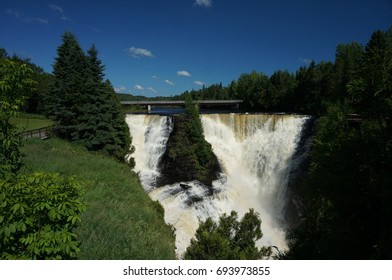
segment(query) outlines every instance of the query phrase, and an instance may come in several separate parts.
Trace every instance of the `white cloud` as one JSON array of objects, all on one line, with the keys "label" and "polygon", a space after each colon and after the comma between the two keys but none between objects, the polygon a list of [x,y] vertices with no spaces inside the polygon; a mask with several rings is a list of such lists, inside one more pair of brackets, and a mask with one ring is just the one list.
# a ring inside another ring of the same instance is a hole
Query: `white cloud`
[{"label": "white cloud", "polygon": [[127,48],[127,52],[131,55],[136,58],[147,57],[154,57],[153,53],[150,50],[141,48],[132,47],[128,49]]},{"label": "white cloud", "polygon": [[72,23],[76,23],[74,22],[76,21],[64,15],[63,14],[60,18],[65,21],[68,21]]},{"label": "white cloud", "polygon": [[62,13],[60,14],[64,13],[64,10],[60,7],[56,5],[52,4],[47,5],[53,10]]},{"label": "white cloud", "polygon": [[148,87],[147,90],[153,93],[158,93],[158,91],[151,87]]},{"label": "white cloud", "polygon": [[159,76],[153,75],[152,78],[158,80],[160,79]]},{"label": "white cloud", "polygon": [[35,22],[43,24],[47,24],[50,22],[46,19],[40,18],[27,18],[23,21],[30,22]]},{"label": "white cloud", "polygon": [[140,85],[136,85],[135,84],[134,89],[139,90],[144,90],[144,87]]},{"label": "white cloud", "polygon": [[212,5],[212,0],[196,0],[194,5],[195,5],[206,8],[210,8]]},{"label": "white cloud", "polygon": [[90,29],[94,32],[97,33],[101,33],[101,30],[95,27],[91,27]]},{"label": "white cloud", "polygon": [[169,80],[165,80],[164,82],[169,85],[174,86],[175,86],[175,82],[174,84],[173,82]]},{"label": "white cloud", "polygon": [[37,18],[25,17],[23,12],[16,10],[9,9],[5,11],[7,12],[6,13],[15,17],[18,19],[22,20],[24,22],[35,22],[43,24],[47,24],[50,22],[46,19],[41,18]]},{"label": "white cloud", "polygon": [[118,88],[114,88],[115,92],[118,93],[125,93],[126,92],[126,88],[123,86],[119,86]]},{"label": "white cloud", "polygon": [[64,9],[61,7],[57,5],[51,4],[47,5],[54,11],[60,14],[60,19],[65,21],[69,21],[70,22],[75,23],[75,20],[72,19],[64,14]]},{"label": "white cloud", "polygon": [[299,58],[298,60],[301,62],[305,64],[309,64],[314,60],[307,58]]},{"label": "white cloud", "polygon": [[19,19],[23,17],[24,13],[20,11],[11,9],[8,9],[7,8],[6,13],[15,17]]},{"label": "white cloud", "polygon": [[205,85],[205,83],[201,81],[194,81],[194,85],[195,84],[199,86],[201,86]]},{"label": "white cloud", "polygon": [[177,71],[177,75],[180,76],[191,77],[191,75],[188,71],[182,70],[184,71]]}]

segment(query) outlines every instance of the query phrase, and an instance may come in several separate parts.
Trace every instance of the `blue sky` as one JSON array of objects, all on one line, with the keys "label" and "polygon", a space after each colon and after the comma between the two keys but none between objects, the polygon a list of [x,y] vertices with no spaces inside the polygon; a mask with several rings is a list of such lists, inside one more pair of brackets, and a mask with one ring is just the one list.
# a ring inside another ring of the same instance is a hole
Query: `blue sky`
[{"label": "blue sky", "polygon": [[61,35],[66,31],[72,31],[77,36],[82,47],[86,50],[94,43],[100,52],[100,58],[106,67],[105,74],[117,90],[137,95],[156,96],[168,96],[220,82],[226,85],[241,74],[255,70],[271,75],[276,69],[294,71],[311,60],[318,62],[325,60],[334,61],[336,44],[356,41],[365,45],[374,30],[385,30],[392,26],[392,0],[332,0],[328,1],[308,0],[287,1],[241,0],[106,0],[87,1],[61,0],[30,1],[24,0],[0,0],[0,45],[11,54],[15,53],[43,67],[46,71],[51,72],[57,48],[61,43]]}]

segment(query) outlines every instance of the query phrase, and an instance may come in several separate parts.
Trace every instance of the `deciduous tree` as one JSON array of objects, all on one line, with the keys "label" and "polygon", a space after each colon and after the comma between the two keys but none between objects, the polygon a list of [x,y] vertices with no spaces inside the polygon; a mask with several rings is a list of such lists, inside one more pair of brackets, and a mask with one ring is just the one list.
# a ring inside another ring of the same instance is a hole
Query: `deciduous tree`
[{"label": "deciduous tree", "polygon": [[23,155],[21,149],[22,140],[20,135],[15,126],[10,123],[10,118],[15,117],[24,105],[27,98],[34,89],[35,83],[31,78],[33,71],[25,64],[19,64],[8,59],[0,58],[0,179],[5,177],[6,173],[14,173],[18,171],[22,165]]}]

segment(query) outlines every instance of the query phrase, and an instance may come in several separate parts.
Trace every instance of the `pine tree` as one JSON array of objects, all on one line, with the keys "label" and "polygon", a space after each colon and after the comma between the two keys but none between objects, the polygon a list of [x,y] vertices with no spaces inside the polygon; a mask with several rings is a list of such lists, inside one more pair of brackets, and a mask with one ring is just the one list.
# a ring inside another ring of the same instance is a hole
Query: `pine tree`
[{"label": "pine tree", "polygon": [[[105,90],[105,95],[106,101],[108,105],[108,111],[110,112],[110,116],[109,121],[112,125],[114,130],[113,141],[111,145],[106,147],[106,149],[111,151],[113,151],[109,153],[116,158],[124,161],[125,155],[130,155],[134,152],[134,148],[132,145],[132,138],[130,134],[129,128],[125,120],[122,106],[116,94],[110,81],[106,80],[104,84]],[[134,158],[128,157],[129,166],[134,167],[135,164]]]},{"label": "pine tree", "polygon": [[[55,130],[59,136],[76,142],[86,147],[92,151],[98,151],[124,162],[126,155],[132,153],[130,132],[124,117],[120,103],[115,94],[110,82],[104,82],[104,67],[101,61],[98,57],[98,51],[94,44],[85,54],[79,45],[77,39],[72,33],[66,32],[63,36],[63,43],[58,49],[58,56],[55,62],[54,69],[55,81],[52,93],[52,114],[57,122]],[[133,160],[129,160],[132,166]]]},{"label": "pine tree", "polygon": [[57,122],[55,129],[56,134],[61,137],[67,139],[72,140],[76,131],[77,120],[78,114],[82,113],[82,108],[83,104],[80,98],[84,91],[86,84],[86,58],[84,53],[79,44],[75,35],[69,32],[65,32],[62,38],[64,42],[57,48],[57,57],[53,66],[53,73],[55,77],[51,97],[49,100],[48,112]]},{"label": "pine tree", "polygon": [[[76,130],[73,136],[73,140],[85,146],[90,150],[96,151],[101,150],[108,141],[112,132],[108,123],[108,116],[104,115],[108,108],[105,108],[105,103],[104,88],[102,82],[104,68],[101,64],[101,62],[98,58],[98,52],[94,45],[88,50],[88,54],[86,57],[86,75],[85,88],[83,93],[79,99],[83,105],[83,114],[77,115],[77,123]],[[101,130],[103,132],[96,133]]]}]

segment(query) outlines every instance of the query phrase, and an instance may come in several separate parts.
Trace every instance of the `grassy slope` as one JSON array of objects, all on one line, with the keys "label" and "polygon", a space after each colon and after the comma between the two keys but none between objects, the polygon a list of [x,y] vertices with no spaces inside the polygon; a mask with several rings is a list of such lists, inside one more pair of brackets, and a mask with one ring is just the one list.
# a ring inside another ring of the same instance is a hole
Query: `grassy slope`
[{"label": "grassy slope", "polygon": [[32,115],[28,115],[26,114],[15,118],[11,118],[11,123],[17,125],[19,130],[24,131],[37,129],[49,126],[50,126],[54,123],[50,120],[39,116]]},{"label": "grassy slope", "polygon": [[153,202],[143,190],[137,177],[128,167],[104,156],[87,152],[82,148],[58,139],[52,139],[44,141],[31,139],[27,142],[25,150],[26,156],[25,160],[27,172],[35,171],[56,172],[66,176],[75,175],[85,189],[84,201],[88,204],[88,208],[82,217],[82,222],[77,231],[78,237],[81,243],[81,250],[80,259],[175,259],[174,237],[171,228],[164,223],[163,210],[157,202]]}]

